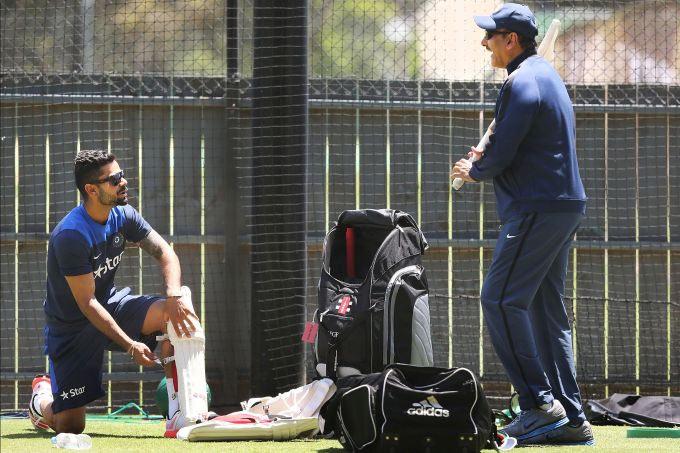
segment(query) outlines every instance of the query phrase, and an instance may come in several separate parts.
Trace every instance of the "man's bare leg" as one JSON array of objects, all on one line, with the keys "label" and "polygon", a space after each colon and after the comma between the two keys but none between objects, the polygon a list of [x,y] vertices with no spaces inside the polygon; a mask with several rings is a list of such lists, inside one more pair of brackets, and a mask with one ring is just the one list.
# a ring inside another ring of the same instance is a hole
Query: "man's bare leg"
[{"label": "man's bare leg", "polygon": [[48,423],[56,433],[70,433],[79,434],[83,432],[85,428],[85,422],[86,408],[82,407],[64,410],[56,414],[52,413],[51,409],[52,404],[49,403],[44,405],[43,416],[48,420]]},{"label": "man's bare leg", "polygon": [[30,404],[29,410],[29,414],[34,425],[38,428],[46,430],[50,428],[59,433],[70,433],[79,434],[83,432],[85,427],[85,406],[81,407],[64,410],[58,413],[54,413],[52,409],[53,403],[53,397],[51,391],[51,383],[48,377],[44,376],[37,376],[33,382],[33,393]]},{"label": "man's bare leg", "polygon": [[[172,356],[174,352],[173,348],[169,340],[165,339],[160,342],[160,355],[163,362],[163,367],[166,380],[166,384],[168,395],[168,419],[170,419],[179,408],[176,392],[174,391],[173,366],[172,362],[165,363],[165,359]],[[147,312],[141,331],[142,335],[148,335],[157,332],[167,333],[167,322],[165,312],[166,300],[164,299],[153,303]]]},{"label": "man's bare leg", "polygon": [[142,326],[141,333],[144,335],[148,335],[157,332],[166,332],[166,326],[165,309],[166,301],[164,298],[153,303],[148,310]]}]

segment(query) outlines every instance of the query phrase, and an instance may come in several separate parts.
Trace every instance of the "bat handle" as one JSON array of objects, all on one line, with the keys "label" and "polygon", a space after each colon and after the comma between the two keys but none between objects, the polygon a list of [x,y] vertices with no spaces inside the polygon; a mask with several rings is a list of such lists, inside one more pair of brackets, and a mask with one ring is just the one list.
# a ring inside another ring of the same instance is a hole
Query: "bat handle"
[{"label": "bat handle", "polygon": [[[455,178],[452,183],[452,187],[456,190],[458,190],[464,185],[464,181],[460,178]],[[471,158],[467,158],[470,162],[474,162],[478,160],[474,154]]]},{"label": "bat handle", "polygon": [[[485,150],[490,140],[490,136],[493,132],[495,127],[495,119],[487,129],[484,135],[478,144],[476,148],[478,150]],[[455,178],[451,185],[453,189],[458,190],[464,185],[464,181],[460,178]],[[468,160],[473,162],[478,161],[477,154],[473,154]]]}]

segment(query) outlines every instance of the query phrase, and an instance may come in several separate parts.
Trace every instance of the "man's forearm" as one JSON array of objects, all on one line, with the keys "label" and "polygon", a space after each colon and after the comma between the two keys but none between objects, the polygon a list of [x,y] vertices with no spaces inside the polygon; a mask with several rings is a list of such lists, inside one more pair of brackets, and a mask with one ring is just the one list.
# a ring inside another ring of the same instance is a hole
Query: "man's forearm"
[{"label": "man's forearm", "polygon": [[159,262],[166,289],[166,296],[179,296],[181,285],[181,270],[179,260],[174,251],[166,241],[153,229],[147,237],[140,241],[139,246],[146,252],[152,256]]},{"label": "man's forearm", "polygon": [[181,270],[179,260],[173,250],[169,246],[168,248],[159,260],[162,274],[165,284],[167,296],[179,296],[181,291]]},{"label": "man's forearm", "polygon": [[96,299],[92,299],[86,304],[79,307],[86,317],[96,328],[107,336],[111,340],[120,346],[126,352],[134,341],[126,334],[109,313]]}]

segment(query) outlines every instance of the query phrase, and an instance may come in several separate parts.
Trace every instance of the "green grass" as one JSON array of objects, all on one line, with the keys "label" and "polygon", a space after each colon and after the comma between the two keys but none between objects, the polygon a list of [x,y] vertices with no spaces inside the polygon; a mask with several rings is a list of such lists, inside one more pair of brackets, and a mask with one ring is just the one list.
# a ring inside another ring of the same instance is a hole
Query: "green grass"
[{"label": "green grass", "polygon": [[[343,451],[339,443],[333,440],[302,440],[282,442],[239,442],[193,443],[162,438],[163,422],[149,422],[135,424],[88,420],[86,431],[93,439],[92,452],[119,452],[168,453],[173,452],[212,451],[280,453],[299,452],[339,452]],[[677,439],[627,439],[625,427],[594,427],[597,444],[595,447],[537,447],[525,448],[517,451],[549,453],[554,452],[573,453],[628,452],[635,453],[680,452],[680,444]],[[1,453],[18,452],[28,452],[33,453],[58,451],[51,447],[50,440],[52,434],[34,430],[28,420],[2,419],[0,423],[0,449]]]}]

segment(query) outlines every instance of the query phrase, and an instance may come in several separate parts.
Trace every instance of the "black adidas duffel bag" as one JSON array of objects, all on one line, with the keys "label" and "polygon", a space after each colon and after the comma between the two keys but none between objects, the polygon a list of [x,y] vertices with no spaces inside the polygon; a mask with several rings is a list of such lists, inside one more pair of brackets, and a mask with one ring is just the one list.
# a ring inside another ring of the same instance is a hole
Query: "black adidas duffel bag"
[{"label": "black adidas duffel bag", "polygon": [[322,411],[324,433],[333,432],[347,450],[356,451],[406,452],[450,452],[467,453],[478,452],[492,442],[496,433],[493,414],[475,374],[465,368],[450,369],[392,364],[381,373],[337,379],[338,391]]}]

